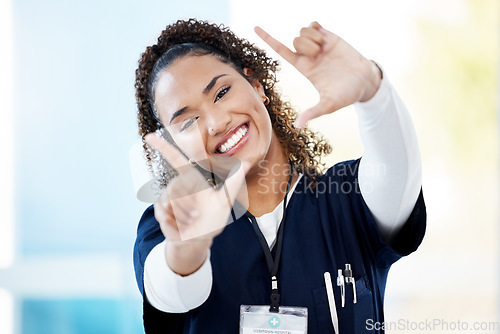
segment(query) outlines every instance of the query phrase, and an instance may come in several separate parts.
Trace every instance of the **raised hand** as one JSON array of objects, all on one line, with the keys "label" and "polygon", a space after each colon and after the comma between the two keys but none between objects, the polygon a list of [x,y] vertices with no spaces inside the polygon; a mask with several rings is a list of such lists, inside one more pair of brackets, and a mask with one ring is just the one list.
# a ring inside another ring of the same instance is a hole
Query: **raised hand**
[{"label": "raised hand", "polygon": [[[245,178],[244,171],[240,164],[235,164],[231,161],[233,169],[227,172],[228,176],[222,188],[217,190],[210,186],[200,172],[170,143],[154,134],[148,134],[145,138],[147,143],[161,153],[164,158],[177,170],[178,174],[162,191],[160,197],[154,205],[155,216],[167,241],[167,261],[172,270],[182,275],[186,275],[196,271],[203,262],[214,237],[221,233],[231,217],[231,209],[237,197],[243,204],[245,200]],[[214,165],[212,170],[228,170],[227,161],[211,161]]]},{"label": "raised hand", "polygon": [[317,22],[313,22],[309,27],[302,28],[299,36],[294,39],[295,52],[290,49],[275,39],[259,27],[254,28],[257,35],[282,57],[291,64],[310,81],[319,93],[320,100],[318,104],[299,115],[296,122],[296,127],[304,127],[309,120],[330,113],[359,101],[363,102],[369,100],[375,93],[380,85],[381,73],[375,63],[367,59],[345,41],[335,34],[325,29]]}]

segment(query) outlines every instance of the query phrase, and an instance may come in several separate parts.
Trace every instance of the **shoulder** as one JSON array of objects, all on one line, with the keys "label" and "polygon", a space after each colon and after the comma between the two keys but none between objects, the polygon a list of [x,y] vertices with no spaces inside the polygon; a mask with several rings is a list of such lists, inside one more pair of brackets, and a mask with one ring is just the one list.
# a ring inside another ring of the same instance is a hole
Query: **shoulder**
[{"label": "shoulder", "polygon": [[323,177],[329,178],[334,177],[344,178],[347,177],[357,177],[360,159],[359,157],[358,159],[348,160],[337,163],[331,167],[326,172]]},{"label": "shoulder", "polygon": [[143,213],[140,219],[139,223],[138,230],[145,227],[152,222],[152,220],[156,221],[156,219],[154,217],[154,205],[150,205]]},{"label": "shoulder", "polygon": [[301,194],[312,197],[317,199],[321,197],[339,197],[336,195],[348,196],[353,195],[360,196],[360,191],[358,183],[358,170],[360,159],[350,160],[340,162],[328,168],[326,172],[320,176],[314,181],[309,177],[304,175],[301,179],[294,192],[294,194]]},{"label": "shoulder", "polygon": [[[350,185],[357,183],[358,171],[360,159],[354,160],[349,160],[338,163],[332,166],[322,175],[318,178],[314,187],[312,188],[325,188],[333,191],[332,187],[336,189],[349,184]],[[312,180],[308,180],[308,185]]]}]

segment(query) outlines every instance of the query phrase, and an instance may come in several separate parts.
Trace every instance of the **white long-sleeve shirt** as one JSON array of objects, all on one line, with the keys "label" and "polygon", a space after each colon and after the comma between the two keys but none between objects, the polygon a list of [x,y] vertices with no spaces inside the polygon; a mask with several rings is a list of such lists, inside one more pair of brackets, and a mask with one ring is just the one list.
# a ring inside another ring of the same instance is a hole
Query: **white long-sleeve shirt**
[{"label": "white long-sleeve shirt", "polygon": [[[415,131],[409,114],[404,104],[388,80],[384,77],[377,92],[369,101],[355,104],[359,122],[359,129],[364,148],[364,153],[359,166],[359,183],[362,196],[374,217],[384,238],[388,241],[399,230],[409,217],[418,197],[421,186],[421,165],[419,149]],[[212,270],[209,253],[203,265],[193,275],[181,276],[175,273],[168,267],[165,256],[165,241],[153,248],[147,257],[144,268],[144,287],[146,296],[151,305],[162,311],[173,313],[182,313],[198,307],[206,301],[210,293],[212,285]],[[255,219],[270,246],[275,240],[283,212],[283,201],[273,211]],[[294,195],[291,188],[289,199]]]}]

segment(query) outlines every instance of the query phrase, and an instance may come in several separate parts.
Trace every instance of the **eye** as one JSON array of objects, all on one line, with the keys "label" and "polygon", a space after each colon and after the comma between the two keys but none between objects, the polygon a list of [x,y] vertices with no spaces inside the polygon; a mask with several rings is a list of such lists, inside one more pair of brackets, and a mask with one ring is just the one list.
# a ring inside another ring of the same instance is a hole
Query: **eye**
[{"label": "eye", "polygon": [[229,86],[228,86],[224,88],[219,91],[216,96],[215,101],[215,102],[222,98],[229,91],[231,87]]},{"label": "eye", "polygon": [[183,123],[181,127],[180,131],[184,131],[185,130],[189,127],[195,122],[199,119],[199,116],[197,116],[195,117],[190,119]]}]

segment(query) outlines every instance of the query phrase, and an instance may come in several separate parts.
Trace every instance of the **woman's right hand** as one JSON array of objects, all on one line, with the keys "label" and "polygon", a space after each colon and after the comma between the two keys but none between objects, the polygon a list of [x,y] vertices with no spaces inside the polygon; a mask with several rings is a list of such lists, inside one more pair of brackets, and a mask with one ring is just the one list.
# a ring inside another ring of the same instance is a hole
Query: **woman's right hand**
[{"label": "woman's right hand", "polygon": [[[204,262],[214,238],[222,232],[231,216],[231,209],[236,197],[244,193],[245,176],[240,164],[234,165],[222,188],[218,190],[212,188],[198,170],[190,164],[182,154],[172,145],[155,134],[148,134],[145,138],[148,145],[159,151],[162,155],[179,174],[163,188],[160,197],[154,205],[155,216],[166,239],[166,255],[167,263],[171,269],[178,274],[184,276],[194,273]],[[213,169],[218,170],[213,159],[211,161]],[[227,164],[221,167],[227,168]],[[224,163],[219,160],[218,164]]]}]

